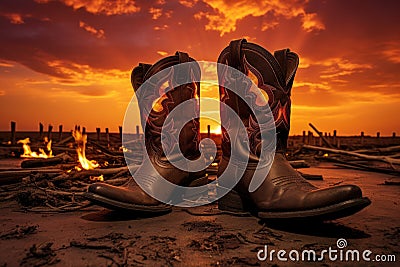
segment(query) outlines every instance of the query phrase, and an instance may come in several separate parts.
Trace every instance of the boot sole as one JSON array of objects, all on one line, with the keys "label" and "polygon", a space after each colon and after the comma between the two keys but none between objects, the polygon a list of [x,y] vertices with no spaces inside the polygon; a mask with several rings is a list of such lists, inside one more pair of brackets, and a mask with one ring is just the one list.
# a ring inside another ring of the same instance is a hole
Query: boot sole
[{"label": "boot sole", "polygon": [[[148,214],[148,213],[157,214],[167,213],[172,211],[172,206],[161,203],[156,205],[142,205],[138,204],[121,202],[116,200],[111,199],[100,195],[89,192],[85,192],[82,196],[88,199],[95,204],[112,210],[127,211],[131,211]],[[193,187],[208,184],[208,174],[191,182],[188,186]]]},{"label": "boot sole", "polygon": [[250,204],[249,201],[241,197],[237,192],[231,191],[218,201],[218,208],[223,211],[228,211],[231,213],[238,213],[243,214],[243,212],[247,212],[261,219],[270,220],[306,220],[321,221],[332,220],[349,216],[363,209],[372,203],[367,197],[347,200],[333,205],[313,209],[296,211],[260,211],[253,208],[255,205]]},{"label": "boot sole", "polygon": [[143,205],[127,203],[122,202],[111,199],[89,192],[86,192],[82,195],[87,199],[88,199],[93,203],[98,205],[112,210],[127,211],[131,211],[147,213],[153,213],[157,214],[162,213],[167,213],[172,210],[170,206],[164,204],[152,205]]}]

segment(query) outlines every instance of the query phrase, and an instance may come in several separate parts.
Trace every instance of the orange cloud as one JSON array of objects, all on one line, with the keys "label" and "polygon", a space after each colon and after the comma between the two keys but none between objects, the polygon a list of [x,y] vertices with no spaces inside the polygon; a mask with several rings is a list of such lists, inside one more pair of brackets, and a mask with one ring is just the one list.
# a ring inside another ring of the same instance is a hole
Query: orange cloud
[{"label": "orange cloud", "polygon": [[149,12],[152,16],[152,19],[155,20],[162,16],[162,9],[160,8],[155,8],[151,7],[149,10]]},{"label": "orange cloud", "polygon": [[110,16],[110,15],[125,14],[131,14],[140,11],[140,9],[133,0],[99,0],[95,1],[87,0],[63,0],[64,4],[72,7],[76,9],[84,8],[87,12],[95,14],[102,14]]},{"label": "orange cloud", "polygon": [[261,26],[261,31],[265,31],[269,29],[272,29],[279,25],[280,24],[276,21],[264,21]]},{"label": "orange cloud", "polygon": [[321,78],[333,78],[341,76],[352,75],[350,74],[362,72],[367,69],[372,69],[372,66],[369,64],[363,64],[353,63],[347,60],[339,58],[335,58],[337,59],[327,60],[328,61],[321,63],[325,66],[329,66],[330,67],[326,70],[322,72]]},{"label": "orange cloud", "polygon": [[191,0],[193,1],[187,0],[179,0],[179,3],[183,5],[183,6],[190,7],[190,8],[194,6],[198,1],[199,0]]},{"label": "orange cloud", "polygon": [[100,39],[104,39],[105,38],[105,34],[104,30],[100,29],[99,30],[89,25],[82,21],[79,22],[79,27],[83,28],[86,31],[90,33]]},{"label": "orange cloud", "polygon": [[161,26],[156,26],[152,28],[157,31],[162,30],[167,30],[165,29],[169,28],[168,25],[165,24]]},{"label": "orange cloud", "polygon": [[162,51],[157,51],[157,55],[158,54],[162,56],[164,56],[168,55],[168,52]]},{"label": "orange cloud", "polygon": [[320,78],[334,78],[336,77],[350,75],[354,73],[358,73],[373,68],[371,64],[363,63],[365,64],[355,63],[350,61],[350,60],[339,57],[335,58],[329,58],[324,60],[318,61],[313,61],[307,58],[301,58],[299,68],[302,69],[306,69],[312,67],[319,66],[325,68],[321,72]]},{"label": "orange cloud", "polygon": [[328,90],[332,88],[331,87],[328,83],[329,82],[315,82],[317,83],[309,82],[299,82],[295,81],[293,87],[296,88],[307,87],[311,89],[311,91],[314,91],[318,89]]},{"label": "orange cloud", "polygon": [[385,58],[389,61],[395,63],[400,63],[400,51],[399,44],[391,44],[387,49],[382,52]]},{"label": "orange cloud", "polygon": [[[308,93],[303,97],[309,100],[308,103],[297,105],[300,90],[293,95],[291,134],[300,134],[302,130],[309,130],[308,123],[313,122],[321,131],[331,131],[334,129],[339,129],[339,135],[345,135],[358,133],[364,131],[370,134],[374,134],[378,131],[385,135],[389,135],[394,129],[393,121],[397,121],[397,113],[392,111],[398,110],[398,99],[390,95],[383,95],[379,93],[367,92],[349,92],[345,93],[335,92],[335,95],[331,94],[324,97],[320,95],[311,95]],[[314,104],[318,102],[323,102],[319,107]]]},{"label": "orange cloud", "polygon": [[9,14],[6,14],[5,17],[7,17],[13,25],[14,24],[23,24],[24,22],[24,21],[21,14],[13,13]]},{"label": "orange cloud", "polygon": [[[194,15],[196,19],[206,18],[209,22],[205,25],[206,30],[214,30],[219,31],[221,36],[227,33],[236,31],[237,22],[248,16],[260,17],[268,14],[269,13],[273,14],[277,17],[283,17],[287,19],[298,17],[301,17],[303,24],[303,29],[309,32],[315,30],[321,30],[326,29],[324,25],[319,19],[315,13],[307,13],[304,8],[305,4],[309,1],[305,0],[301,1],[281,1],[277,0],[269,1],[250,1],[242,0],[238,1],[218,0],[204,0],[205,3],[212,7],[216,14],[211,14],[208,12],[200,12]],[[262,31],[276,26],[277,21],[270,24],[262,24]]]},{"label": "orange cloud", "polygon": [[0,67],[13,67],[14,65],[8,62],[2,61],[0,61]]},{"label": "orange cloud", "polygon": [[302,27],[308,32],[310,32],[314,30],[324,30],[325,28],[324,24],[322,23],[315,13],[308,13],[310,14],[304,13],[302,17]]},{"label": "orange cloud", "polygon": [[82,65],[74,63],[68,63],[64,61],[55,60],[47,63],[49,67],[53,68],[55,72],[60,74],[60,77],[66,77],[64,78],[51,77],[50,82],[57,85],[63,85],[80,87],[85,86],[95,85],[100,83],[103,85],[110,85],[118,83],[124,83],[129,80],[130,75],[130,71],[123,71],[115,69],[109,69],[105,70],[93,68],[88,65]]}]

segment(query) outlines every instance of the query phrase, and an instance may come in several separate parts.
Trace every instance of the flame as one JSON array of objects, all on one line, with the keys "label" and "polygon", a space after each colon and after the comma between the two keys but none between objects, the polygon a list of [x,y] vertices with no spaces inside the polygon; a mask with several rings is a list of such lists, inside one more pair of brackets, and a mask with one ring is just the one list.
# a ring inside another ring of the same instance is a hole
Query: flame
[{"label": "flame", "polygon": [[28,158],[48,158],[53,157],[52,152],[51,146],[52,140],[48,141],[47,136],[44,140],[48,153],[47,153],[41,148],[39,148],[39,153],[35,152],[32,152],[32,151],[29,145],[30,141],[30,138],[26,138],[18,141],[17,143],[23,145],[24,154],[22,155],[21,156],[21,157]]},{"label": "flame", "polygon": [[[99,167],[99,165],[96,161],[92,160],[88,160],[85,155],[85,149],[87,141],[87,135],[81,133],[80,129],[76,129],[72,131],[72,134],[74,138],[77,145],[77,149],[76,149],[81,167],[86,170],[90,170]],[[75,168],[79,171],[81,169],[78,167]]]},{"label": "flame", "polygon": [[90,181],[104,181],[104,179],[103,174],[99,176],[90,176]]},{"label": "flame", "polygon": [[119,151],[126,152],[130,152],[130,150],[123,146],[122,145],[119,149]]}]

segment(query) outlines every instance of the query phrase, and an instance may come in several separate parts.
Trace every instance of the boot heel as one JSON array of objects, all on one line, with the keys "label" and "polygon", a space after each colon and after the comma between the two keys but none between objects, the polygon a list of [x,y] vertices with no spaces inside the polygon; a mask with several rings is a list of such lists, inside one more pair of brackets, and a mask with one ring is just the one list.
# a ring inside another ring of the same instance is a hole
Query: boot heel
[{"label": "boot heel", "polygon": [[224,196],[218,200],[218,209],[223,211],[227,211],[235,213],[241,213],[248,212],[248,208],[247,207],[249,206],[246,200],[245,200],[235,191],[232,190],[229,192]]}]

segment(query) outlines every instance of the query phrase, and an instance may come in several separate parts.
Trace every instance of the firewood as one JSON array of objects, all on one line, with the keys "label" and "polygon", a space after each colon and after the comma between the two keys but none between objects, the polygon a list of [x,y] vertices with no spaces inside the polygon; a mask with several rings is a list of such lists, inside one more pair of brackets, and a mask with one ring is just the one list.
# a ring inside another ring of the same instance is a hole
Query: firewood
[{"label": "firewood", "polygon": [[[86,177],[94,176],[107,175],[113,175],[121,172],[122,171],[128,171],[128,167],[126,165],[125,167],[115,168],[104,169],[84,170],[76,172],[72,175],[69,175],[65,173],[58,176],[53,179],[53,181],[73,180],[82,179]],[[132,167],[131,166],[131,171],[133,170],[135,171],[140,166],[136,165]]]},{"label": "firewood", "polygon": [[44,173],[55,174],[60,173],[63,171],[60,169],[36,169],[32,170],[16,170],[0,171],[0,185],[10,184],[17,183],[21,182],[23,178],[35,173]]},{"label": "firewood", "polygon": [[298,173],[302,176],[307,180],[323,180],[323,176],[318,174],[307,174],[300,172]]},{"label": "firewood", "polygon": [[71,135],[67,137],[60,141],[55,144],[60,145],[67,143],[68,142],[73,142],[74,140],[73,136]]},{"label": "firewood", "polygon": [[354,152],[336,149],[326,148],[308,145],[304,145],[303,148],[307,149],[312,150],[327,152],[338,154],[347,155],[365,159],[375,161],[379,161],[389,163],[394,169],[393,164],[400,164],[400,159],[396,159],[391,157],[385,156],[375,156],[362,154]]},{"label": "firewood", "polygon": [[88,144],[90,144],[94,146],[104,153],[110,156],[115,156],[113,157],[118,156],[123,157],[122,153],[121,152],[117,152],[111,151],[107,148],[101,145],[96,142],[92,141],[88,141]]},{"label": "firewood", "polygon": [[323,133],[318,130],[312,123],[309,123],[309,125],[320,137],[325,144],[330,148],[334,148],[335,147],[331,144],[330,143],[323,135]]},{"label": "firewood", "polygon": [[72,158],[67,154],[65,152],[54,157],[48,158],[36,158],[24,160],[21,164],[21,168],[34,168],[39,167],[52,166],[70,161],[72,161]]},{"label": "firewood", "polygon": [[63,159],[59,157],[57,158],[53,157],[55,158],[43,158],[28,159],[21,162],[21,168],[32,168],[49,166],[53,166],[58,164],[63,163]]},{"label": "firewood", "polygon": [[294,168],[296,169],[299,168],[308,168],[311,166],[308,164],[303,160],[295,160],[293,161],[289,161],[290,165]]},{"label": "firewood", "polygon": [[368,149],[364,149],[352,151],[352,152],[361,153],[387,153],[400,151],[400,146],[392,146],[388,147],[380,148]]},{"label": "firewood", "polygon": [[127,177],[123,177],[125,178],[118,178],[107,180],[106,181],[107,184],[116,185],[121,185],[128,181],[129,178]]},{"label": "firewood", "polygon": [[319,157],[316,159],[338,163],[334,165],[346,168],[355,169],[365,171],[369,171],[381,173],[391,174],[396,175],[400,175],[400,171],[392,169],[377,167],[367,165],[363,164],[346,161],[330,157]]}]

